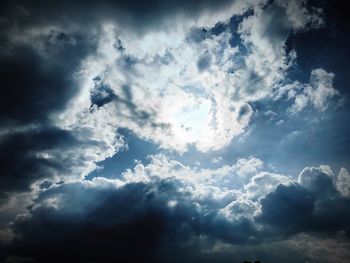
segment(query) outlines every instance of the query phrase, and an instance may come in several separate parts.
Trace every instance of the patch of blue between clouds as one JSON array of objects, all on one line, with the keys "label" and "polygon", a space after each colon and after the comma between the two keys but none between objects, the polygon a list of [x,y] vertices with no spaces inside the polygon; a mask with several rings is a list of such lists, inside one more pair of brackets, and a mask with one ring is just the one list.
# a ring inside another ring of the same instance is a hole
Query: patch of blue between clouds
[{"label": "patch of blue between clouds", "polygon": [[140,161],[145,164],[149,163],[149,158],[147,156],[158,153],[160,148],[155,144],[150,141],[142,139],[138,137],[132,132],[126,129],[119,129],[118,132],[123,136],[127,146],[123,149],[111,157],[104,160],[96,164],[101,168],[96,169],[84,179],[90,180],[95,177],[118,178],[121,174],[121,173],[127,169],[131,169],[136,165],[136,161]]}]

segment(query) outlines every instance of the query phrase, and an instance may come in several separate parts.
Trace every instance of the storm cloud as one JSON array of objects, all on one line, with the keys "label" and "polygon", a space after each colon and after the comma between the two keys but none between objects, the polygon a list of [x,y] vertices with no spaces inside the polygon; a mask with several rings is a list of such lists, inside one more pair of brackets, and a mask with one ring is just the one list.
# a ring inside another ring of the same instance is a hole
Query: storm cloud
[{"label": "storm cloud", "polygon": [[[310,189],[310,184],[303,182],[293,182],[287,185],[278,185],[276,189],[256,202],[261,205],[261,213],[254,216],[255,210],[245,210],[245,206],[253,201],[236,199],[236,209],[231,206],[232,219],[228,213],[221,213],[220,204],[208,206],[211,202],[216,202],[214,196],[200,200],[196,196],[196,192],[184,192],[180,189],[184,182],[175,178],[153,180],[153,183],[134,183],[122,184],[114,180],[97,178],[90,182],[65,184],[50,188],[39,195],[29,209],[29,214],[18,217],[12,226],[13,233],[17,236],[10,247],[3,247],[7,253],[40,262],[55,261],[74,261],[83,262],[87,260],[109,262],[120,260],[132,263],[136,260],[160,262],[173,262],[171,251],[177,250],[184,254],[175,256],[177,260],[190,260],[192,255],[187,255],[191,249],[199,250],[204,245],[208,250],[214,249],[216,243],[221,241],[233,245],[243,246],[254,245],[257,252],[267,239],[280,240],[297,236],[302,233],[325,235],[330,235],[339,231],[348,231],[350,216],[350,199],[341,195],[328,175],[319,168],[306,168],[298,177],[310,176],[319,189]],[[319,194],[321,189],[330,189],[328,194]],[[243,255],[236,254],[240,261],[244,260]],[[60,253],[64,249],[64,254]]]}]

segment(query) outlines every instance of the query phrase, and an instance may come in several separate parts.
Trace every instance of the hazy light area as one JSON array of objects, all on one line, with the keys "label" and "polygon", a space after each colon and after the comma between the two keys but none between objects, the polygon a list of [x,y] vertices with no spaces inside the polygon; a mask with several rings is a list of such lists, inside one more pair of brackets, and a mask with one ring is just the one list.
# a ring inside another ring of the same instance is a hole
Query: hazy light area
[{"label": "hazy light area", "polygon": [[202,144],[208,140],[207,135],[207,131],[211,128],[210,126],[212,118],[211,109],[212,106],[210,101],[207,99],[201,100],[192,106],[188,106],[175,115],[173,123],[174,129],[174,133],[178,136],[180,140],[184,140],[188,143],[197,143]]}]

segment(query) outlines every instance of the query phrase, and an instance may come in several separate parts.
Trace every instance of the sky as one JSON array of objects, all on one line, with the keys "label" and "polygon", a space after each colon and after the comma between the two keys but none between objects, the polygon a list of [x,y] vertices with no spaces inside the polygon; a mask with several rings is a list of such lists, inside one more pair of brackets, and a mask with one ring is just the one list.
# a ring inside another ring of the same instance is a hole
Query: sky
[{"label": "sky", "polygon": [[350,68],[348,62],[350,55],[350,18],[344,1],[308,0],[158,0],[44,1],[4,0],[0,7],[0,262],[9,263],[39,262],[87,262],[218,263],[263,262],[346,263],[350,257]]}]

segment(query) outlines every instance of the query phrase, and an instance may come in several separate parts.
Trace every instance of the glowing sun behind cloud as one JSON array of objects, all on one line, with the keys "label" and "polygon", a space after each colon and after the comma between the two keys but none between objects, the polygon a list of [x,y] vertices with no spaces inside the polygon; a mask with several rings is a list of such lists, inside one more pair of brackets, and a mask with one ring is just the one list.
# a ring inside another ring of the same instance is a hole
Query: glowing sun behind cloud
[{"label": "glowing sun behind cloud", "polygon": [[199,101],[195,104],[182,109],[172,118],[173,127],[174,131],[178,138],[189,143],[204,144],[208,139],[207,131],[210,130],[211,121],[213,117],[211,111],[212,106],[209,99],[199,99]]},{"label": "glowing sun behind cloud", "polygon": [[[149,139],[158,144],[163,148],[183,152],[187,151],[189,145],[194,145],[199,151],[206,152],[212,150],[217,150],[229,144],[234,137],[242,133],[249,122],[252,112],[248,102],[243,98],[232,100],[236,91],[235,85],[239,84],[240,74],[234,75],[226,72],[235,64],[233,57],[237,52],[237,48],[233,48],[228,44],[230,35],[224,34],[220,37],[213,37],[206,40],[202,43],[193,43],[186,40],[188,33],[182,30],[174,31],[170,36],[178,41],[170,42],[161,34],[154,34],[152,44],[157,46],[152,49],[145,49],[150,43],[149,36],[134,42],[132,37],[123,35],[117,35],[118,30],[113,25],[105,25],[103,37],[101,37],[97,51],[83,62],[78,76],[81,80],[83,88],[77,99],[72,104],[60,117],[64,128],[71,128],[82,123],[86,125],[96,127],[96,133],[101,128],[101,133],[110,130],[110,136],[119,128],[129,129],[141,138]],[[206,58],[207,62],[203,64],[203,56],[210,53],[211,57]],[[98,96],[96,103],[92,96]]]}]

